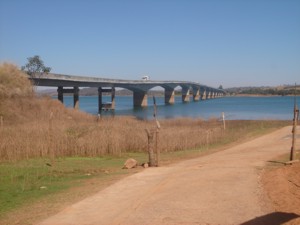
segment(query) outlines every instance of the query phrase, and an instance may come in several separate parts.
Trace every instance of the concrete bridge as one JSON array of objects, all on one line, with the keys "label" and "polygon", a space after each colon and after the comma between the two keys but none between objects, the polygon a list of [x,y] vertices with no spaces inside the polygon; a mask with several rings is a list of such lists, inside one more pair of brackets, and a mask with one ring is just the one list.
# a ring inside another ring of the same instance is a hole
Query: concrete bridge
[{"label": "concrete bridge", "polygon": [[132,80],[110,79],[92,77],[76,76],[57,74],[49,73],[37,74],[29,78],[38,86],[58,87],[58,99],[63,103],[63,93],[72,93],[74,96],[74,107],[78,109],[79,103],[79,87],[98,87],[98,91],[99,101],[98,99],[99,112],[108,105],[102,104],[102,92],[111,92],[111,100],[109,108],[114,109],[115,105],[115,88],[124,88],[133,91],[133,103],[135,107],[143,107],[147,106],[147,92],[154,87],[162,87],[165,91],[165,104],[175,104],[175,88],[181,87],[182,102],[189,102],[192,94],[194,102],[195,101],[210,99],[224,96],[225,92],[222,90],[206,86],[196,82],[178,81],[166,81],[144,80]]}]

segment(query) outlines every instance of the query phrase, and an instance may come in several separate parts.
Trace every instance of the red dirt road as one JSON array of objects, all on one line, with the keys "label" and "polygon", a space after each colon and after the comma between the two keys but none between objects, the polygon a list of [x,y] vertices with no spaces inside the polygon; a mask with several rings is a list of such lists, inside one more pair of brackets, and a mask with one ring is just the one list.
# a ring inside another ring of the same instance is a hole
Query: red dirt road
[{"label": "red dirt road", "polygon": [[[176,224],[234,225],[241,224],[245,225],[258,224],[282,224],[271,221],[277,221],[278,212],[274,212],[271,202],[265,196],[260,181],[260,177],[265,163],[275,157],[289,152],[291,145],[291,127],[286,127],[272,133],[214,154],[186,161],[166,167],[150,168],[119,181],[96,194],[67,208],[58,214],[43,221],[39,225],[98,225],[102,224],[109,225],[136,225],[158,224],[167,225]],[[299,216],[292,214],[284,214],[286,221],[291,220]]]}]

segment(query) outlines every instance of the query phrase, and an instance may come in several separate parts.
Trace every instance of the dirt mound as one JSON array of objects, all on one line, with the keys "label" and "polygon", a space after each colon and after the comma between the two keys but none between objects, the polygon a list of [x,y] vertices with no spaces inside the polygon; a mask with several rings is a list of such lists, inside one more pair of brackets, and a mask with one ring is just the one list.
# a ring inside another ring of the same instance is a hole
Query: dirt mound
[{"label": "dirt mound", "polygon": [[299,175],[300,169],[300,163],[294,163],[296,164],[286,166],[282,166],[274,169],[268,170],[264,173],[262,181],[266,192],[272,202],[274,207],[277,212],[292,213],[297,214],[298,218],[290,221],[284,224],[295,225],[300,223],[300,173]]}]

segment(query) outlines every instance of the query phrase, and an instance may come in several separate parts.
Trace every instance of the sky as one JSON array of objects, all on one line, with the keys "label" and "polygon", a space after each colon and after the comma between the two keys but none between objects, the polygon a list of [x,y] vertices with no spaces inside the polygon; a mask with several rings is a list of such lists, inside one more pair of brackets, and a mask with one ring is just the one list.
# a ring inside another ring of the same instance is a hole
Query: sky
[{"label": "sky", "polygon": [[300,0],[0,0],[0,63],[7,62],[15,64],[20,67],[27,63],[27,58],[36,55],[40,56],[45,65],[52,68],[51,72],[63,74],[120,79],[140,79],[146,74],[153,80],[168,80],[191,81],[215,87],[221,85],[225,88],[241,86],[274,86],[288,84],[300,83]]}]

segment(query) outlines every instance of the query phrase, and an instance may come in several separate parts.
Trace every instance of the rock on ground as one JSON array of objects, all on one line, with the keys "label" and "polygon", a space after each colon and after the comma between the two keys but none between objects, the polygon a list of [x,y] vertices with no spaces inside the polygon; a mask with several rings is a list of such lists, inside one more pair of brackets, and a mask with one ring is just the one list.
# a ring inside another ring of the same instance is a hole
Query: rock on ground
[{"label": "rock on ground", "polygon": [[131,158],[130,158],[128,159],[127,159],[123,167],[123,169],[129,169],[137,167],[138,163],[135,159]]}]

